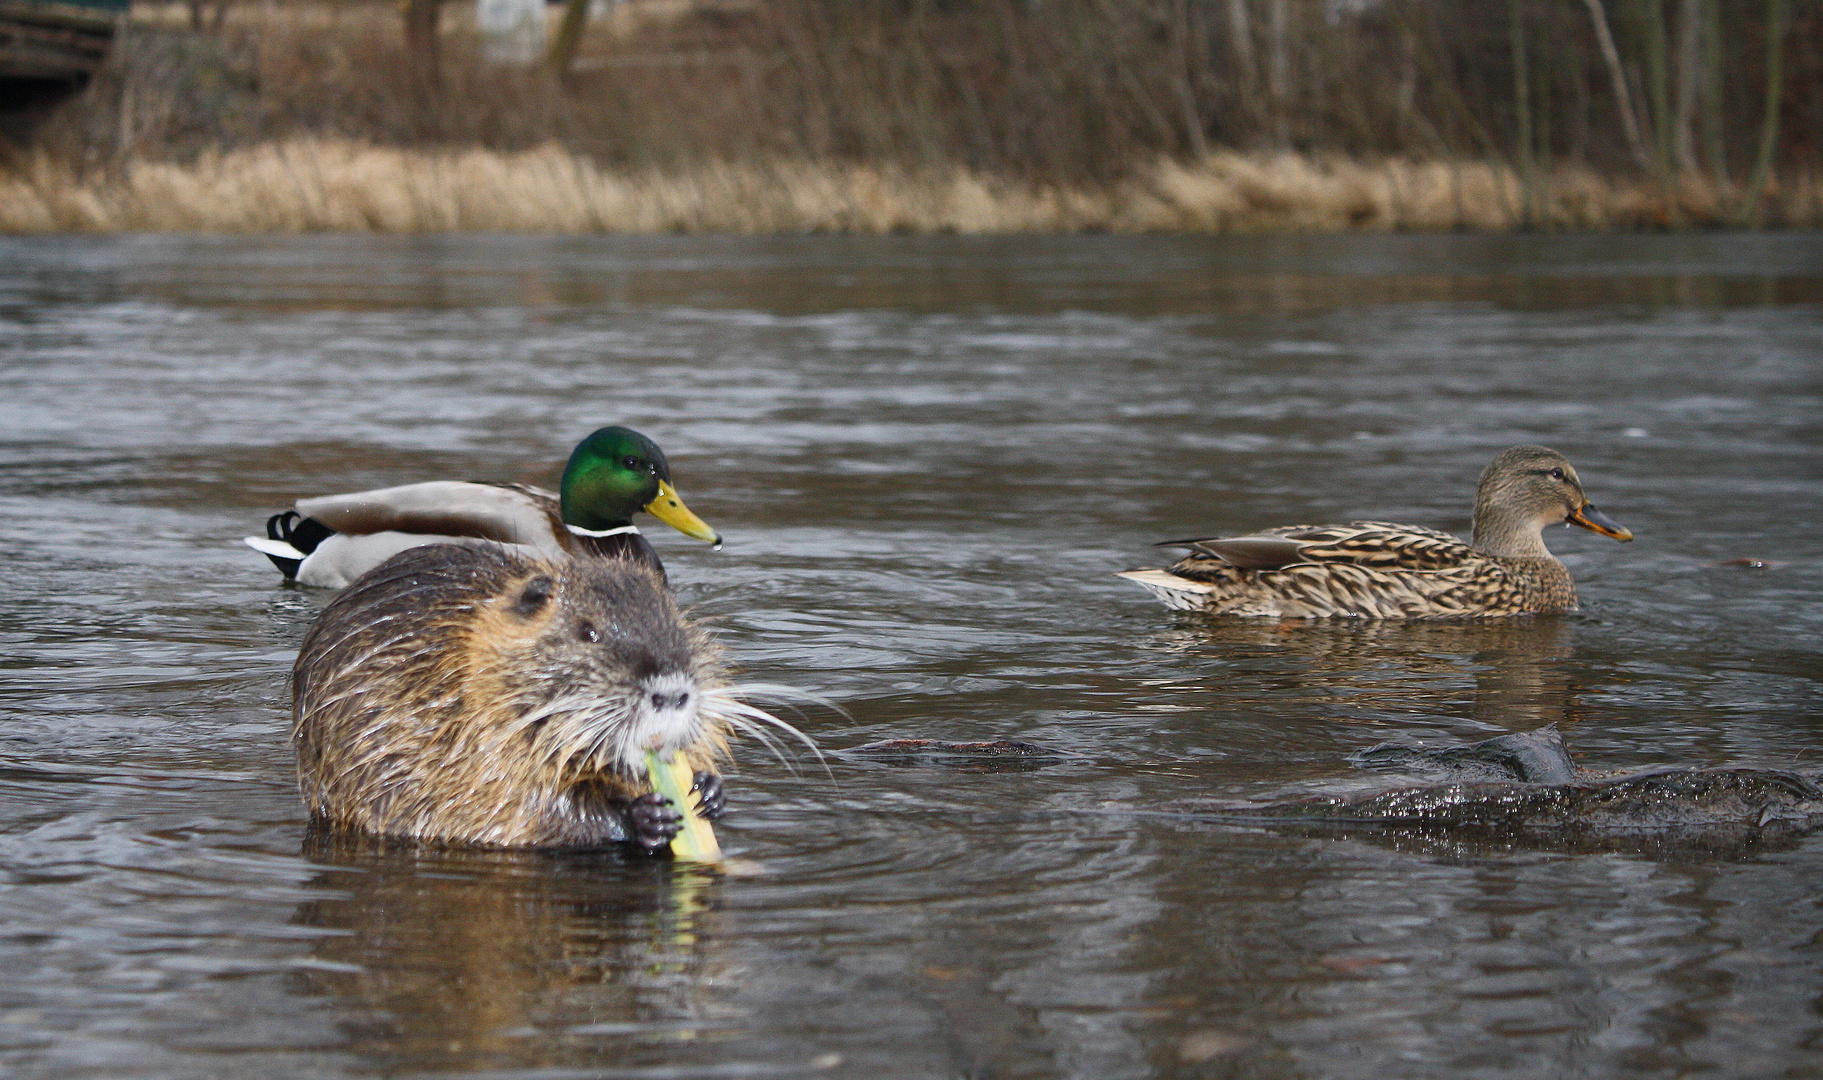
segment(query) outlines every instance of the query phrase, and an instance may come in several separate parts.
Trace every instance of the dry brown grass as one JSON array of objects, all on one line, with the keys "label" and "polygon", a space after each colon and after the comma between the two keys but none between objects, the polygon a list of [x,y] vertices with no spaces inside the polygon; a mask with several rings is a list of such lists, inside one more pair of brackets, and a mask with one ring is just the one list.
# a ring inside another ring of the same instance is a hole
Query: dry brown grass
[{"label": "dry brown grass", "polygon": [[[1291,154],[1213,153],[1191,165],[1166,159],[1126,180],[1098,187],[1039,186],[986,176],[958,167],[917,171],[789,160],[611,172],[553,143],[530,151],[404,150],[333,138],[301,138],[222,153],[205,153],[192,162],[136,161],[118,170],[84,176],[44,155],[28,157],[10,174],[0,174],[0,231],[12,233],[161,231],[410,233],[459,231],[594,232],[1055,232],[1083,230],[1221,232],[1474,229],[1501,230],[1527,226],[1525,192],[1513,172],[1482,163],[1326,160]],[[1740,195],[1694,179],[1673,192],[1584,170],[1559,170],[1534,191],[1532,225],[1550,228],[1602,229],[1726,225]],[[1823,226],[1823,182],[1811,176],[1789,179],[1765,201],[1768,225]]]},{"label": "dry brown grass", "polygon": [[[1714,132],[1700,163],[1640,165],[1622,143],[1582,6],[1526,0],[1489,7],[1404,0],[1354,6],[1292,0],[1281,43],[1295,70],[1268,79],[1268,22],[1242,40],[1226,30],[1230,13],[1267,9],[1219,0],[626,0],[588,30],[569,74],[486,62],[468,4],[444,5],[437,50],[407,48],[397,0],[264,0],[232,4],[217,30],[192,32],[186,3],[137,3],[126,32],[89,89],[44,120],[28,147],[0,149],[0,230],[435,231],[1281,231],[1711,227],[1738,223],[1760,133],[1758,0],[1725,0],[1730,36]],[[1780,150],[1754,224],[1823,225],[1816,119],[1823,116],[1823,7],[1792,25]],[[1539,64],[1526,140],[1512,97],[1513,12],[1519,12]],[[1629,57],[1647,43],[1622,34]],[[1517,169],[1537,162],[1529,190]]]},{"label": "dry brown grass", "polygon": [[[468,3],[443,5],[437,53],[407,47],[398,0],[238,0],[216,30],[191,32],[187,4],[139,3],[112,56],[88,90],[39,130],[36,146],[84,171],[314,137],[345,137],[384,146],[525,151],[554,141],[612,170],[680,169],[703,161],[801,160],[917,170],[960,168],[1040,185],[1106,185],[1141,175],[1162,157],[1193,161],[1213,150],[1287,150],[1355,158],[1565,163],[1621,174],[1696,171],[1737,180],[1754,174],[1764,112],[1762,0],[1719,0],[1727,29],[1713,110],[1701,111],[1699,160],[1643,165],[1625,145],[1607,73],[1595,54],[1586,5],[1550,0],[1471,4],[1392,0],[1369,4],[1195,0],[624,0],[586,30],[569,76],[486,62]],[[1793,8],[1774,174],[1823,170],[1823,5]],[[1513,100],[1514,12],[1537,63],[1523,116]],[[1616,22],[1625,61],[1644,73],[1647,58],[1636,12]],[[1252,12],[1251,37],[1231,34],[1230,15]],[[1290,64],[1278,79],[1270,55]]]}]

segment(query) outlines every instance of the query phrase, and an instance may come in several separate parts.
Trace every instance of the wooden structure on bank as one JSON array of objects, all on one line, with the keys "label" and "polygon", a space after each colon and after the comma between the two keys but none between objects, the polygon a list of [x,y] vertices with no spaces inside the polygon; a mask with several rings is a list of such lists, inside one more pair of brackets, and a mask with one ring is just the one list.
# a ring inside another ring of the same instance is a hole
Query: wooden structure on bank
[{"label": "wooden structure on bank", "polygon": [[106,57],[118,25],[127,12],[129,0],[0,0],[0,110],[23,107],[59,97],[80,88]]}]

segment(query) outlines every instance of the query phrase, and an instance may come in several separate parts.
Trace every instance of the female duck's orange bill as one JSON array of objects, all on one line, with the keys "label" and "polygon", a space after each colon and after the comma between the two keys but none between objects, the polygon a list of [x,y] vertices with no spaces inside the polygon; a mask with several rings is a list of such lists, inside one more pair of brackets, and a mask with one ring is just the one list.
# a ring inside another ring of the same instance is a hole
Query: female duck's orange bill
[{"label": "female duck's orange bill", "polygon": [[1566,522],[1615,539],[1624,542],[1633,540],[1633,533],[1628,529],[1620,525],[1595,508],[1592,504],[1586,504],[1578,510],[1573,511],[1566,517]]}]

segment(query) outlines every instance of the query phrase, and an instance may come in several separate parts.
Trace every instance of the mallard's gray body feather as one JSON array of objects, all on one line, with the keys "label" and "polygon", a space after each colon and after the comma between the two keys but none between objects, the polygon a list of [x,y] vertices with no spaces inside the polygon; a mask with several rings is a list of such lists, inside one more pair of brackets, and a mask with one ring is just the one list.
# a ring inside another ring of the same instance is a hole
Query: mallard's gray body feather
[{"label": "mallard's gray body feather", "polygon": [[298,548],[289,536],[247,537],[244,542],[276,560],[289,560],[289,575],[302,585],[339,590],[403,550],[436,544],[502,548],[525,557],[552,560],[588,555],[630,558],[664,573],[657,556],[637,528],[629,525],[600,536],[578,531],[563,523],[558,494],[532,485],[452,481],[430,481],[374,490],[301,499],[294,505],[293,518],[313,522],[332,532],[307,549]]},{"label": "mallard's gray body feather", "polygon": [[557,493],[528,485],[504,485],[456,481],[429,481],[361,492],[301,499],[295,504],[297,512],[343,534],[368,535],[393,531],[437,538],[451,537],[481,539],[528,548],[542,558],[561,558],[570,554],[561,538],[564,533]]}]

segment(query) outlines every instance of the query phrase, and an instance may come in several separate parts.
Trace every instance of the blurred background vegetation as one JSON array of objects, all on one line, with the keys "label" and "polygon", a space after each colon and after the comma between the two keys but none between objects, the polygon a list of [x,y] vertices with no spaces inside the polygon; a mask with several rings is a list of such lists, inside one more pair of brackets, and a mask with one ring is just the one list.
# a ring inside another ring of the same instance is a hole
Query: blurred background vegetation
[{"label": "blurred background vegetation", "polygon": [[604,170],[683,169],[709,162],[795,161],[911,170],[960,169],[1024,184],[1106,189],[1168,160],[1194,162],[1224,151],[1358,160],[1475,161],[1515,176],[1522,218],[1544,176],[1571,166],[1665,189],[1705,184],[1722,218],[1755,219],[1782,177],[1818,174],[1823,133],[1823,0],[623,0],[552,7],[553,47],[537,64],[485,61],[471,3],[368,0],[192,0],[180,5],[135,4],[111,56],[83,92],[45,115],[21,145],[80,174],[141,161],[173,161],[300,137],[337,137],[379,147],[523,150],[555,143]]}]

